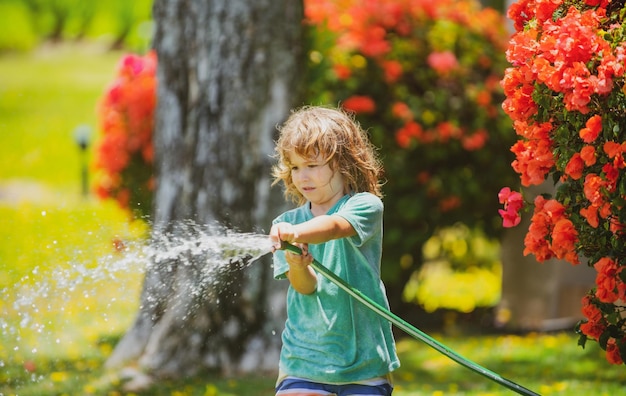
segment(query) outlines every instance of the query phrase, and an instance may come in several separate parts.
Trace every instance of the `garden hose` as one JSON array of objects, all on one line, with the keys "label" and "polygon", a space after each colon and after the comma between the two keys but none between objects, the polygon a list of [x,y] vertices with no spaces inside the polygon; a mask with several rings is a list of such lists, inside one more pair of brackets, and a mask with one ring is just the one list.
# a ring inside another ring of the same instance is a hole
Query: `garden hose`
[{"label": "garden hose", "polygon": [[[416,339],[421,341],[454,361],[471,370],[505,387],[522,395],[529,395],[538,396],[540,395],[479,365],[461,356],[391,312],[350,285],[319,262],[314,257],[311,265],[314,269],[368,308]],[[303,253],[301,249],[283,240],[281,248],[297,254]]]}]

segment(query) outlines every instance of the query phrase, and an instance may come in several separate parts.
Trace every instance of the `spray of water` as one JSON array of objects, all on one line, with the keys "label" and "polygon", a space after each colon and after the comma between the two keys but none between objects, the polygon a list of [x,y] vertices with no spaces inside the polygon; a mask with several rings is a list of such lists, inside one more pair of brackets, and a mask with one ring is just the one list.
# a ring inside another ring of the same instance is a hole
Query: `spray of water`
[{"label": "spray of water", "polygon": [[[54,354],[61,350],[73,356],[83,353],[81,342],[76,338],[85,337],[92,341],[103,331],[113,333],[123,332],[129,325],[138,307],[140,286],[144,273],[156,266],[162,271],[175,264],[193,266],[200,276],[199,283],[205,291],[208,284],[212,288],[228,286],[216,284],[236,261],[238,270],[242,264],[248,266],[270,251],[271,246],[267,235],[256,233],[242,233],[217,225],[200,225],[190,221],[168,226],[167,231],[159,232],[153,231],[149,240],[129,241],[117,241],[109,254],[94,260],[75,259],[58,268],[45,268],[36,265],[30,273],[14,284],[0,289],[2,300],[0,304],[0,379],[10,379],[15,374],[1,371],[22,364],[26,371],[32,371],[28,380],[36,382],[43,379],[27,362],[37,360],[37,354]],[[86,252],[76,250],[77,256],[84,257]],[[19,388],[20,382],[8,385]]]}]

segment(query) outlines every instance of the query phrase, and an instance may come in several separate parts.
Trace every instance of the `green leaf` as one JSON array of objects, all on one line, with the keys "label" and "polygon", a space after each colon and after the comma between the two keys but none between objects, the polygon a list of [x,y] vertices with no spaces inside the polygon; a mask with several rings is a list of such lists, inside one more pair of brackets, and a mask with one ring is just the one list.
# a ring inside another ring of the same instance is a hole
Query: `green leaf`
[{"label": "green leaf", "polygon": [[603,350],[606,350],[607,344],[610,337],[611,339],[611,329],[610,331],[611,326],[609,326],[601,335],[598,340],[598,343]]},{"label": "green leaf", "polygon": [[586,345],[588,338],[586,335],[581,333],[577,343],[577,345],[581,346],[584,349]]}]

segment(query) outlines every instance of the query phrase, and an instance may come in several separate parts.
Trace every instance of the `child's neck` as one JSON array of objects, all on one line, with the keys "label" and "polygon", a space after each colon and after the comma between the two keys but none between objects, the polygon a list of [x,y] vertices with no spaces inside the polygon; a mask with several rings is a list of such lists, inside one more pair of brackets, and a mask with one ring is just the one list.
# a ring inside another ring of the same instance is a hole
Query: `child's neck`
[{"label": "child's neck", "polygon": [[336,197],[333,201],[322,204],[314,204],[313,202],[309,202],[310,210],[314,217],[322,215],[326,215],[346,194],[350,194],[348,190],[344,190],[342,194]]}]

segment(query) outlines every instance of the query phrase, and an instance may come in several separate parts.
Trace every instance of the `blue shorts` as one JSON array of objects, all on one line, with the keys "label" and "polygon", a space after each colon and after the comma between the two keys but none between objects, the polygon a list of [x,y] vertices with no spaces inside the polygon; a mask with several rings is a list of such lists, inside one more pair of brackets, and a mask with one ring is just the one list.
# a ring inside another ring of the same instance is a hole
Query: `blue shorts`
[{"label": "blue shorts", "polygon": [[369,385],[355,384],[335,385],[312,382],[305,379],[293,378],[287,378],[280,383],[276,388],[276,396],[284,396],[300,394],[313,395],[338,396],[391,396],[393,388],[389,383],[383,383],[379,385]]}]

